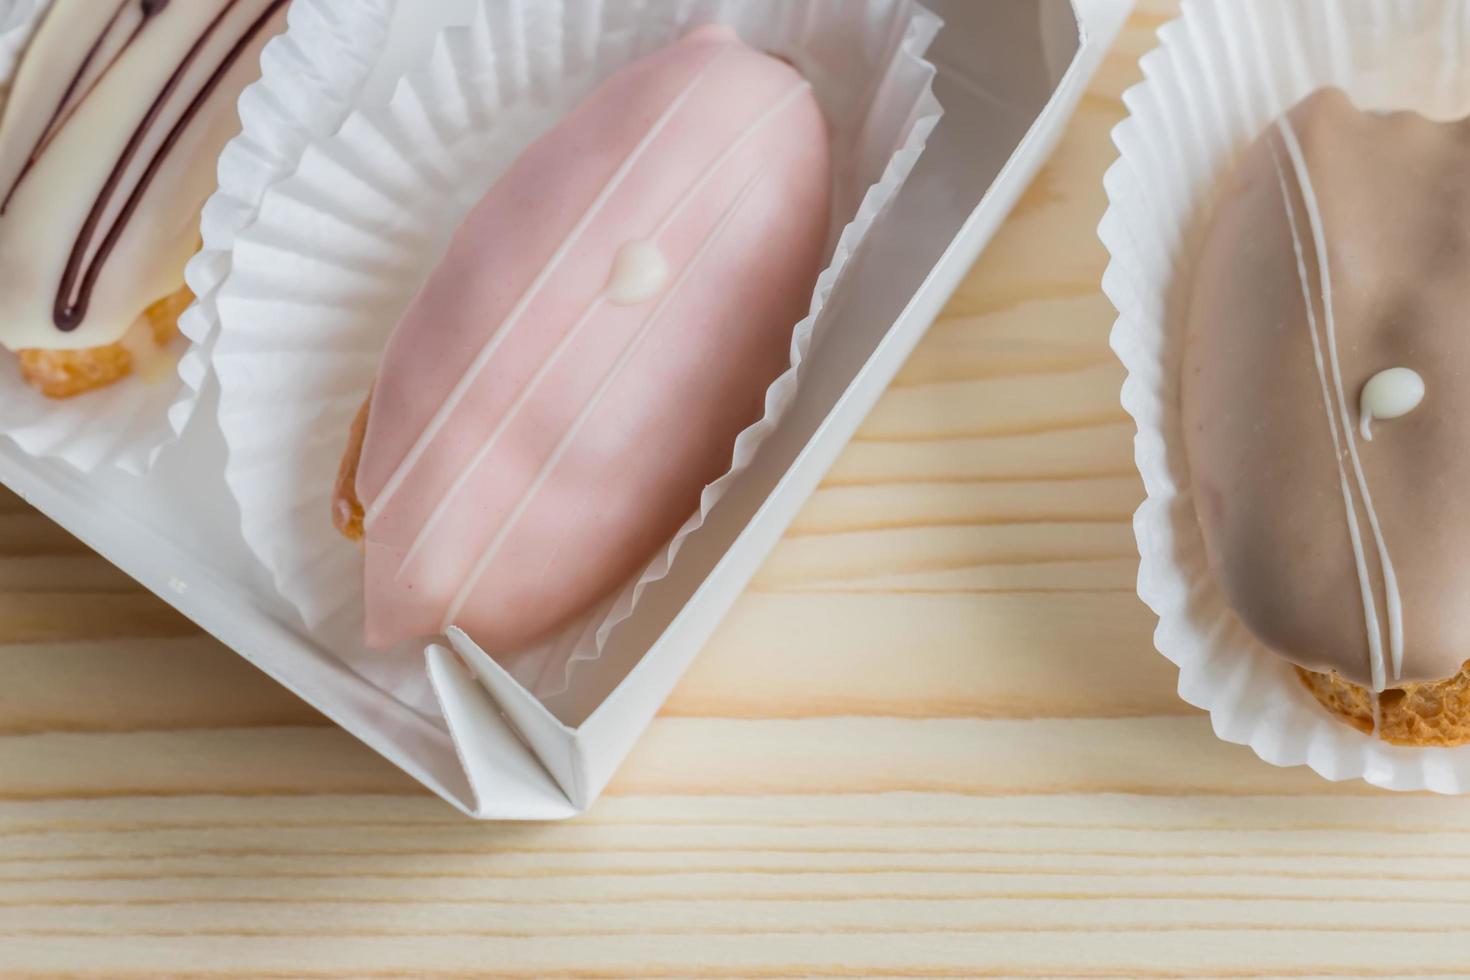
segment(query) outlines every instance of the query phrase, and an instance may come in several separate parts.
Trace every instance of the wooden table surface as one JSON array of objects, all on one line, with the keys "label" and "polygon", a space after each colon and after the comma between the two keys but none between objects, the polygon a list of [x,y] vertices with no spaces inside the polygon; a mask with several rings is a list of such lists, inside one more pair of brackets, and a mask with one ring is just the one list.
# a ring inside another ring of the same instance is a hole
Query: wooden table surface
[{"label": "wooden table surface", "polygon": [[1128,518],[1142,496],[1117,395],[1122,372],[1105,345],[1113,313],[1097,286],[1107,258],[1095,236],[1120,99],[1173,0],[1145,0],[1094,83],[1057,154],[596,807],[584,818],[556,826],[469,823],[12,497],[0,495],[0,977],[232,975],[320,976],[930,974],[1155,976],[1461,973],[1469,965],[1470,803],[1330,784],[1303,770],[1278,770],[1213,737],[1207,718],[1175,697],[1175,669],[1151,649],[1152,618],[1133,593],[1136,559]]}]

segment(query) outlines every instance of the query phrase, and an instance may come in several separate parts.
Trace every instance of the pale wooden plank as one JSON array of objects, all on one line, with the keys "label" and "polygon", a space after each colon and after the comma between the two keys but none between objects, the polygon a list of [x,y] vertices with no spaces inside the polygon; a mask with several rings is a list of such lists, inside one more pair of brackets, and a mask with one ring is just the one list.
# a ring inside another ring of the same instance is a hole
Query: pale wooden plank
[{"label": "pale wooden plank", "polygon": [[178,799],[152,796],[14,801],[0,800],[0,849],[12,834],[106,835],[147,830],[216,830],[222,833],[272,834],[278,828],[337,827],[346,834],[410,828],[429,835],[447,831],[493,846],[508,838],[536,837],[556,841],[556,848],[570,848],[579,840],[595,846],[601,835],[626,830],[694,828],[808,829],[837,834],[847,829],[965,829],[984,837],[990,829],[1081,830],[1133,829],[1164,833],[1211,832],[1226,840],[1264,834],[1296,834],[1304,841],[1317,834],[1358,833],[1368,842],[1398,836],[1470,834],[1470,811],[1459,799],[1429,795],[1363,794],[1346,801],[1338,794],[1283,794],[1201,797],[1184,792],[1176,794],[1037,794],[977,795],[922,793],[838,794],[718,794],[677,797],[623,794],[607,797],[586,814],[565,822],[482,824],[467,821],[432,797],[408,795],[319,794],[288,796],[200,795],[182,807]]},{"label": "pale wooden plank", "polygon": [[0,644],[49,643],[116,638],[165,638],[197,635],[198,628],[155,597],[140,589],[129,593],[0,593]]},{"label": "pale wooden plank", "polygon": [[140,586],[117,568],[97,559],[91,552],[79,552],[73,555],[50,554],[29,558],[16,558],[0,561],[0,592],[12,595],[45,594],[75,594],[81,597],[96,593],[137,593],[142,591]]},{"label": "pale wooden plank", "polygon": [[1107,477],[1091,479],[1044,481],[1019,480],[988,482],[921,482],[825,487],[818,491],[788,532],[787,540],[810,535],[919,526],[973,526],[989,524],[1107,522],[1127,523],[1143,498],[1142,484],[1132,477]]},{"label": "pale wooden plank", "polygon": [[[1298,945],[1311,933],[1330,944],[1346,931],[1414,942],[1416,951],[1398,963],[1420,969],[1443,963],[1408,937],[1453,932],[1462,902],[1469,816],[1456,802],[1429,798],[1410,808],[1402,800],[1257,797],[1230,800],[1211,813],[1189,800],[1108,796],[990,798],[888,795],[828,797],[705,797],[681,812],[658,798],[617,799],[573,824],[482,827],[444,821],[420,801],[394,798],[200,801],[188,813],[162,800],[70,801],[23,807],[47,822],[0,836],[0,925],[8,951],[37,949],[40,937],[108,953],[142,937],[171,947],[241,938],[235,970],[274,945],[330,951],[335,970],[346,970],[343,948],[383,935],[411,944],[421,970],[453,969],[429,938],[509,956],[517,940],[533,938],[603,950],[650,937],[691,945],[679,969],[709,968],[703,952],[731,935],[748,940],[787,937],[821,951],[824,937],[873,934],[894,942],[918,934],[941,947],[992,936],[1005,972],[1046,971],[1056,964],[1011,939],[1043,932],[1059,950],[1106,932],[1128,933],[1154,953],[1178,934],[1249,936],[1258,972],[1277,974],[1297,963],[1288,948],[1260,941],[1294,920]],[[1178,966],[1229,968],[1212,953],[1189,960],[1180,946]],[[735,942],[717,965],[745,964],[751,942]],[[12,827],[20,805],[0,805],[0,828]],[[1070,848],[1056,848],[1058,828],[1068,829]],[[808,921],[814,903],[824,909],[820,927]],[[644,972],[651,960],[629,961],[627,972]],[[1426,879],[1437,882],[1434,896],[1421,893]]]},{"label": "pale wooden plank", "polygon": [[[608,791],[614,794],[822,793],[936,791],[983,794],[1067,792],[1251,794],[1280,793],[1371,795],[1378,792],[1360,782],[1327,784],[1306,769],[1281,769],[1261,764],[1249,749],[1215,740],[1206,717],[1195,715],[1128,719],[1057,719],[1039,720],[842,718],[803,720],[662,719],[650,729]],[[709,758],[711,745],[720,747],[717,766]]]},{"label": "pale wooden plank", "polygon": [[326,719],[222,645],[198,632],[176,638],[144,639],[118,638],[88,642],[0,645],[0,735],[47,732],[116,731],[316,725],[327,725]]},{"label": "pale wooden plank", "polygon": [[1039,480],[1103,477],[1133,478],[1132,453],[1133,425],[1120,422],[1095,428],[934,441],[871,441],[860,438],[851,443],[825,480],[826,487],[894,482],[976,482],[988,480]]},{"label": "pale wooden plank", "polygon": [[27,508],[10,512],[0,511],[0,557],[11,558],[63,555],[87,555],[87,549],[71,535],[36,512]]},{"label": "pale wooden plank", "polygon": [[1126,418],[1116,396],[1124,376],[1120,364],[1103,361],[1097,365],[1069,371],[1038,375],[945,382],[894,389],[880,401],[859,432],[867,441],[946,440],[1043,432],[1063,428],[1087,428],[1116,423]]},{"label": "pale wooden plank", "polygon": [[[1057,792],[1200,793],[1216,794],[1305,793],[1369,794],[1375,791],[1361,783],[1325,785],[1309,771],[1262,766],[1248,750],[1216,741],[1205,718],[1194,714],[1178,717],[1046,720],[849,717],[790,719],[659,718],[608,790],[609,794],[666,795],[939,791],[978,794]],[[400,792],[412,785],[399,772],[336,729],[268,728],[96,734],[53,733],[0,739],[1,799],[204,793]]]},{"label": "pale wooden plank", "polygon": [[670,700],[664,713],[686,717],[807,718],[840,715],[1003,718],[1116,717],[1194,713],[1175,696],[1176,674],[1171,665],[1148,650],[1151,622],[1146,609],[1112,595],[1040,593],[1018,595],[922,594],[751,594],[742,599]]},{"label": "pale wooden plank", "polygon": [[141,794],[179,796],[216,793],[250,795],[337,792],[424,792],[414,781],[338,728],[316,727],[283,727],[91,734],[62,732],[0,737],[0,799],[18,800],[63,797],[99,797]]},{"label": "pale wooden plank", "polygon": [[1097,343],[1096,324],[1109,322],[1115,316],[1107,299],[1094,291],[1078,296],[1059,299],[1029,299],[1006,311],[974,315],[948,314],[938,321],[900,373],[894,385],[900,388],[947,382],[1023,376],[1080,370],[1104,364],[1109,356]]},{"label": "pale wooden plank", "polygon": [[29,506],[15,492],[4,486],[0,486],[0,513],[10,514],[15,513],[25,513],[30,511]]},{"label": "pale wooden plank", "polygon": [[1079,521],[1070,523],[1007,524],[905,527],[793,537],[782,541],[752,582],[752,588],[763,591],[800,591],[818,587],[857,586],[890,576],[959,571],[981,566],[1014,565],[1076,561],[1130,561],[1136,553],[1129,525],[1120,521],[1103,524]]},{"label": "pale wooden plank", "polygon": [[[897,932],[870,930],[800,933],[758,932],[706,934],[648,928],[638,934],[547,937],[486,934],[391,935],[392,911],[361,916],[359,932],[331,937],[256,935],[226,929],[189,939],[185,933],[88,938],[63,933],[17,937],[8,950],[18,975],[63,969],[73,976],[144,977],[194,951],[207,950],[187,972],[168,967],[169,976],[411,977],[436,976],[716,977],[921,975],[926,976],[1125,976],[1137,978],[1192,976],[1344,976],[1463,975],[1463,942],[1457,934],[1392,930],[1294,932],[1278,929],[1137,928],[1077,931],[1037,929],[1023,923],[1001,932]],[[1385,948],[1394,950],[1392,967],[1363,967],[1382,957]],[[303,968],[302,963],[330,958],[331,967]],[[77,972],[71,964],[91,964]]]}]

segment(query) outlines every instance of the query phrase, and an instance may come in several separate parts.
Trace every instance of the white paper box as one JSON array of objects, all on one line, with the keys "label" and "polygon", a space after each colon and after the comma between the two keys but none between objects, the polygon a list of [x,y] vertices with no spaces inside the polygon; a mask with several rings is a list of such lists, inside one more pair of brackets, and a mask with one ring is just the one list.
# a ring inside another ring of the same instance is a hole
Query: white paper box
[{"label": "white paper box", "polygon": [[[0,440],[0,480],[245,657],[464,812],[484,819],[546,819],[574,815],[595,799],[693,658],[805,501],[1053,148],[1086,85],[1131,7],[1132,0],[926,0],[947,22],[928,54],[941,71],[935,88],[946,113],[894,208],[891,222],[855,261],[853,287],[839,299],[842,343],[823,348],[786,419],[708,523],[688,540],[672,575],[648,589],[637,629],[625,630],[576,690],[577,703],[557,704],[559,716],[584,719],[570,729],[471,644],[458,644],[473,677],[453,651],[437,646],[427,652],[429,672],[445,718],[426,717],[370,685],[313,642],[238,535],[239,519],[221,475],[224,453],[212,392],[179,444],[167,449],[147,478],[108,472],[84,476],[60,464],[37,461]],[[417,0],[411,17],[399,16],[379,75],[396,76],[388,60],[422,55],[432,31],[460,15],[458,0]]]}]

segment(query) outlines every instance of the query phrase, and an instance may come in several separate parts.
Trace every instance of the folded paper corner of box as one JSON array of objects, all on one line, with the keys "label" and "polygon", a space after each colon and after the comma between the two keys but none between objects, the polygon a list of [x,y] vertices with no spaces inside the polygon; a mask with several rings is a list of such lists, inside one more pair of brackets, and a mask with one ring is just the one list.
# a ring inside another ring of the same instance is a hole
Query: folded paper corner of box
[{"label": "folded paper corner of box", "polygon": [[501,669],[463,634],[450,636],[455,650],[435,643],[424,653],[430,681],[443,713],[455,751],[470,787],[471,799],[461,802],[462,808],[478,819],[507,820],[543,820],[568,818],[582,812],[591,801],[577,789],[571,749],[576,739],[557,738],[555,719],[537,719],[531,709],[540,705],[508,676],[490,677]]}]

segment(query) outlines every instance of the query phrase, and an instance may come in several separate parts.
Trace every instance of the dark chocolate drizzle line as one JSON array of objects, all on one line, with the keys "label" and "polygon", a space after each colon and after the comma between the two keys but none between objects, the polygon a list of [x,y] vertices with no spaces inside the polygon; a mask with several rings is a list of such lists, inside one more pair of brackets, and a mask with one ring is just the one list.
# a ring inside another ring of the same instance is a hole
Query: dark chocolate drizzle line
[{"label": "dark chocolate drizzle line", "polygon": [[[144,139],[204,46],[239,0],[230,0],[191,48],[155,100],[128,143],[98,195],[81,229],[62,275],[52,318],[58,329],[68,333],[77,328],[85,318],[96,283],[106,262],[170,152],[226,74],[268,22],[290,0],[273,0],[230,50],[184,111],[146,167],[113,224],[108,228],[91,261],[84,266],[87,247],[96,233],[107,204],[117,189]],[[145,0],[145,12],[161,10],[168,0]]]},{"label": "dark chocolate drizzle line", "polygon": [[[95,58],[108,38],[131,0],[122,0],[88,51],[73,77],[69,82],[42,132],[0,205],[0,217],[5,213],[19,188],[60,127],[68,105]],[[151,16],[150,0],[141,0],[144,20]],[[142,27],[141,23],[133,35],[134,39]]]}]

